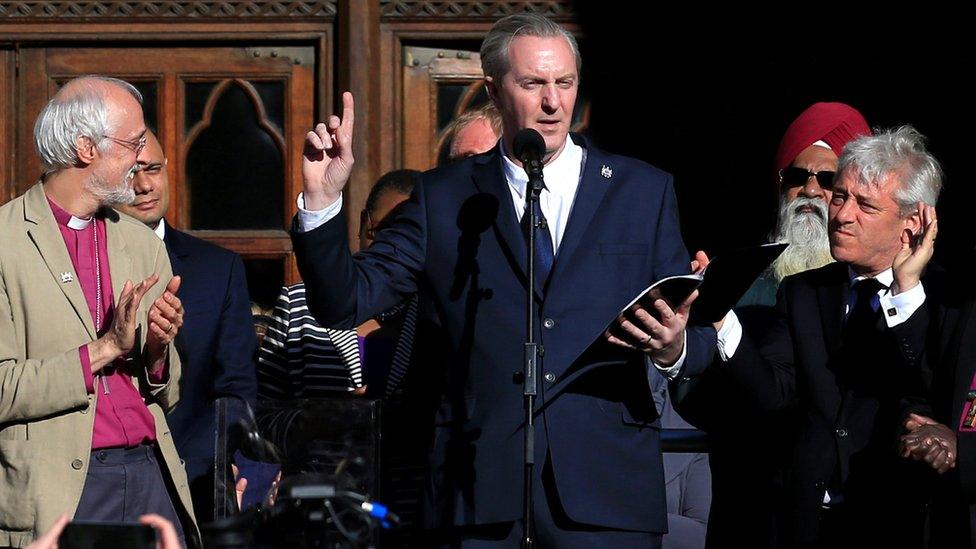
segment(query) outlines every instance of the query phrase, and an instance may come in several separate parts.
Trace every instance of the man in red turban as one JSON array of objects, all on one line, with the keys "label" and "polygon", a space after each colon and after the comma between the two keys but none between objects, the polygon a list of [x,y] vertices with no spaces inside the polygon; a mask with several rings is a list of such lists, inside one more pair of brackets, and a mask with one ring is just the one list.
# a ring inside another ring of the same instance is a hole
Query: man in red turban
[{"label": "man in red turban", "polygon": [[780,200],[776,228],[770,239],[775,242],[786,242],[790,245],[771,267],[770,272],[758,280],[738,305],[774,305],[776,290],[780,281],[787,276],[825,265],[831,261],[827,230],[827,209],[833,177],[842,148],[854,138],[872,133],[862,114],[846,104],[835,102],[818,102],[803,111],[789,126],[779,146],[775,161],[775,179]]}]

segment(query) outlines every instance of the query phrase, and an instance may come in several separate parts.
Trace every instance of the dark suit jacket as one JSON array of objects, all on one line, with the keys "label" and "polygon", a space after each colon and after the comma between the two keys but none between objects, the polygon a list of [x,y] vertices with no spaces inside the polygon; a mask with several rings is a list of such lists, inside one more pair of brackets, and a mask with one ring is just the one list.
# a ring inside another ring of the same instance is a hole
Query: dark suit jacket
[{"label": "dark suit jacket", "polygon": [[976,431],[961,428],[963,417],[967,410],[967,397],[976,375],[976,299],[971,278],[971,268],[967,267],[959,271],[964,277],[958,278],[939,271],[934,276],[936,282],[927,286],[928,301],[931,305],[931,325],[925,362],[933,371],[933,388],[930,401],[917,409],[918,413],[931,417],[955,430],[958,442],[956,468],[943,475],[930,474],[929,480],[934,496],[930,511],[932,537],[930,546],[976,547],[976,435]]},{"label": "dark suit jacket", "polygon": [[[447,338],[448,378],[437,420],[431,471],[440,524],[482,524],[514,520],[521,516],[523,391],[512,375],[522,370],[525,304],[525,246],[497,149],[426,173],[398,217],[369,249],[351,257],[346,246],[346,222],[342,215],[307,233],[293,232],[293,239],[311,310],[324,326],[352,327],[420,290],[431,299]],[[602,344],[601,334],[622,307],[655,279],[688,271],[688,255],[681,239],[671,176],[644,163],[587,147],[581,182],[545,294],[539,291],[540,318],[551,320],[538,332],[545,349],[543,372],[553,374],[551,382],[540,376],[537,434],[537,464],[541,466],[548,450],[561,504],[572,521],[642,531],[665,531],[666,517],[658,419],[650,396],[644,354]],[[686,371],[693,373],[705,367],[713,349],[714,330],[689,330]]]},{"label": "dark suit jacket", "polygon": [[[921,510],[915,485],[910,483],[921,470],[918,465],[896,456],[897,439],[907,410],[924,399],[929,387],[929,376],[921,361],[927,323],[927,307],[922,307],[907,321],[889,330],[878,312],[877,338],[870,357],[851,364],[852,342],[841,341],[850,283],[846,264],[837,263],[786,278],[780,287],[774,319],[761,335],[746,329],[737,351],[724,367],[736,379],[743,396],[765,413],[791,413],[791,455],[785,476],[788,518],[782,545],[806,544],[819,536],[818,527],[825,488],[839,488],[850,516],[857,516],[861,533],[878,543],[883,532],[895,532],[897,546],[902,546],[920,531],[911,530],[920,520]],[[887,527],[894,523],[903,527],[899,530]]]},{"label": "dark suit jacket", "polygon": [[167,226],[164,240],[175,274],[183,277],[178,294],[184,306],[184,325],[176,339],[176,346],[184,365],[181,403],[167,416],[180,456],[186,463],[187,474],[192,484],[210,473],[214,460],[214,402],[217,398],[231,396],[243,399],[253,406],[256,398],[256,373],[255,360],[257,341],[254,330],[243,263],[236,254]]},{"label": "dark suit jacket", "polygon": [[[710,549],[749,547],[753,549],[779,549],[778,527],[783,509],[783,470],[788,461],[792,440],[791,410],[773,413],[745,395],[752,395],[752,387],[741,385],[745,381],[715,355],[715,363],[701,375],[694,378],[684,378],[672,383],[675,407],[688,421],[709,434],[708,464],[711,472],[711,506],[708,517],[706,547]],[[771,297],[766,296],[770,286],[769,280],[759,279],[752,289],[759,289],[752,303],[736,306],[735,312],[744,330],[759,338],[778,322],[773,305],[757,305],[771,300],[775,305],[776,285],[771,288]],[[743,452],[744,432],[749,434],[749,452]]]}]

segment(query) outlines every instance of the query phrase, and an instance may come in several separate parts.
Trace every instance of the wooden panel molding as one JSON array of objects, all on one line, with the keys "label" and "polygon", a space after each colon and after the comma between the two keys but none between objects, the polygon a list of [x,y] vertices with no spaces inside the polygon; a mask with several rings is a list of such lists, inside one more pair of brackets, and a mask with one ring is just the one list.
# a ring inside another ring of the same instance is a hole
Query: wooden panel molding
[{"label": "wooden panel molding", "polygon": [[386,19],[497,19],[514,13],[533,12],[558,20],[573,18],[572,2],[568,0],[520,0],[499,1],[477,0],[380,0],[381,18]]},{"label": "wooden panel molding", "polygon": [[178,0],[174,1],[146,0],[76,0],[72,1],[36,0],[0,1],[0,18],[44,20],[63,19],[142,19],[146,18],[211,19],[250,18],[335,18],[338,0],[292,1],[260,0],[240,1],[214,0]]}]

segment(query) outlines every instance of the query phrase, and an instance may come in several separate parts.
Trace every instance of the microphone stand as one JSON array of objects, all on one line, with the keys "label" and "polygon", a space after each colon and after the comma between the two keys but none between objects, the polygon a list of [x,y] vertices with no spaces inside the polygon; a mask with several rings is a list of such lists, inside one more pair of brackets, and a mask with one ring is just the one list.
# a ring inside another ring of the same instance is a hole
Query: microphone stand
[{"label": "microphone stand", "polygon": [[537,392],[537,381],[539,369],[539,360],[544,354],[544,348],[536,340],[536,329],[537,305],[535,301],[536,281],[535,271],[536,267],[536,230],[540,224],[540,220],[536,214],[540,194],[544,186],[541,159],[527,159],[522,161],[529,178],[526,190],[526,204],[523,216],[528,216],[529,229],[527,243],[527,279],[526,338],[524,347],[523,398],[525,411],[524,434],[523,510],[523,535],[521,547],[525,549],[535,548],[535,528],[533,512],[533,474],[535,463],[535,434],[534,409]]}]

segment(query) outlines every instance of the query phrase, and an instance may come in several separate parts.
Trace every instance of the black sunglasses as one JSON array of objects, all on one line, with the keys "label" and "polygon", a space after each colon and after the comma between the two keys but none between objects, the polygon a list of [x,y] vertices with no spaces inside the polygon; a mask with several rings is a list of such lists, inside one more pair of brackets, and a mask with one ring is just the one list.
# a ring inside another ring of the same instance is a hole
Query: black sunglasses
[{"label": "black sunglasses", "polygon": [[802,186],[806,184],[810,177],[815,177],[820,187],[825,189],[831,187],[835,173],[834,171],[820,171],[815,173],[803,168],[790,166],[780,171],[780,181],[784,187],[789,187]]}]

